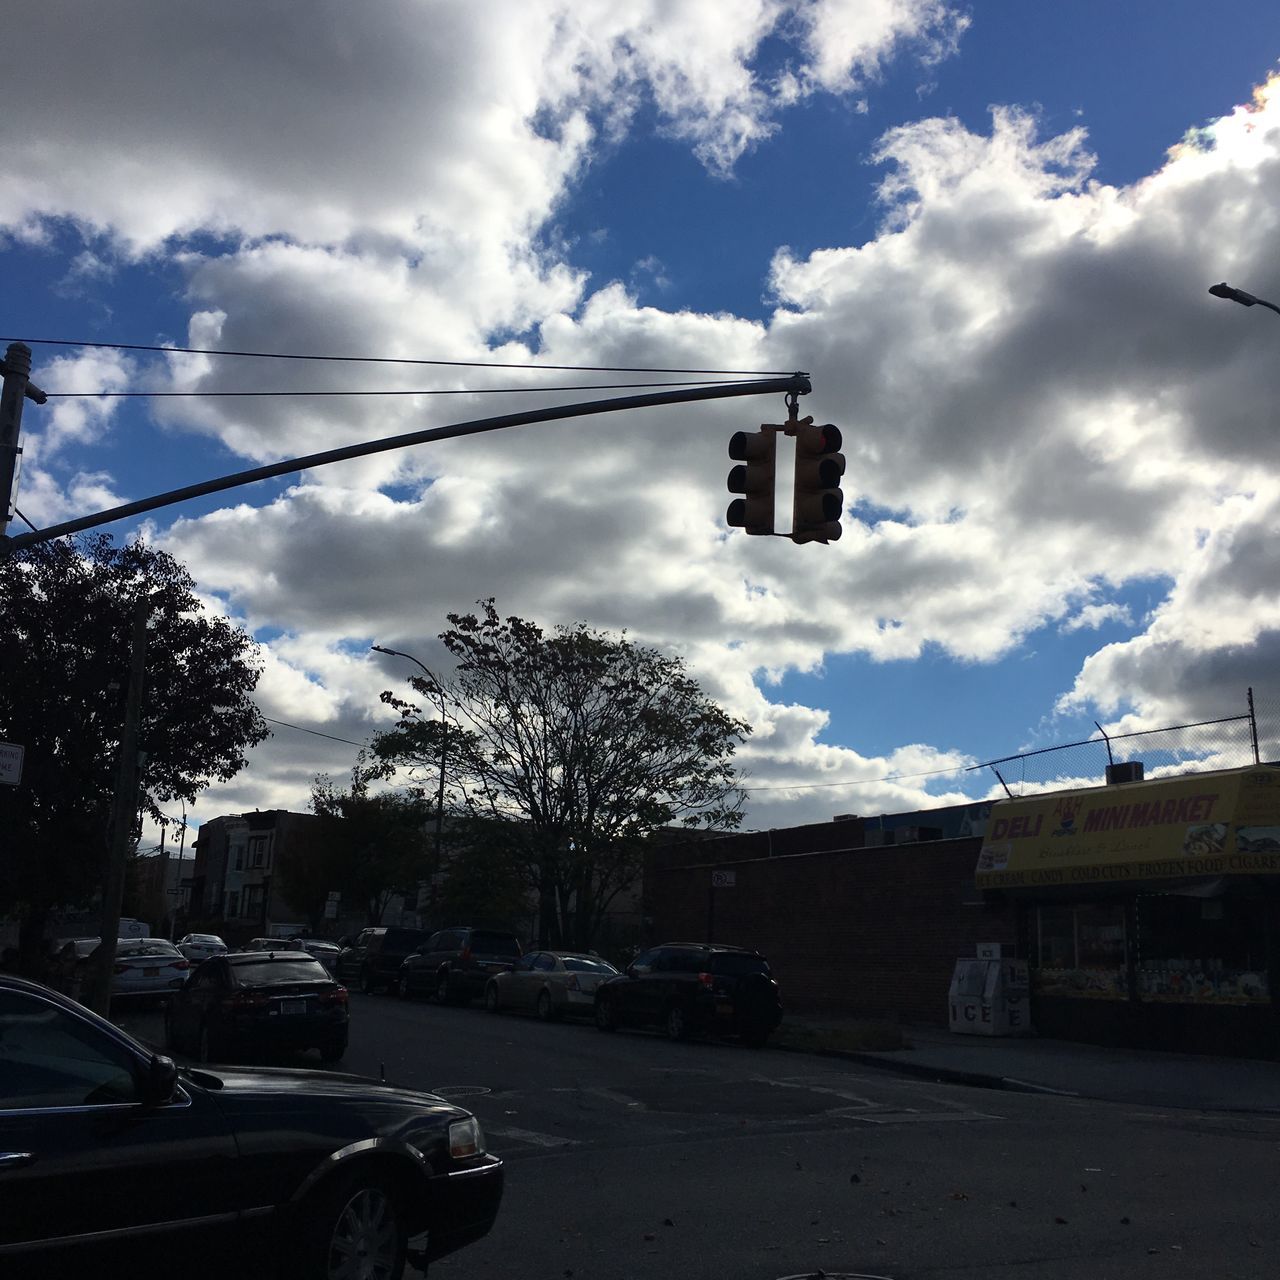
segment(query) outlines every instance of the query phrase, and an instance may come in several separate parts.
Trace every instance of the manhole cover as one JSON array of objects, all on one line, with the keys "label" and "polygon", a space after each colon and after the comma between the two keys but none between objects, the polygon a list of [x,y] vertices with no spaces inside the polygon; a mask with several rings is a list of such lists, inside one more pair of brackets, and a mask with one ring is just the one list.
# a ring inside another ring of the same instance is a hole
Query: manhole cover
[{"label": "manhole cover", "polygon": [[892,1280],[892,1278],[880,1275],[873,1275],[869,1273],[850,1273],[846,1272],[836,1273],[820,1270],[779,1278],[779,1280]]},{"label": "manhole cover", "polygon": [[457,1098],[484,1095],[491,1092],[490,1087],[475,1085],[437,1086],[430,1091],[438,1096],[446,1098]]}]

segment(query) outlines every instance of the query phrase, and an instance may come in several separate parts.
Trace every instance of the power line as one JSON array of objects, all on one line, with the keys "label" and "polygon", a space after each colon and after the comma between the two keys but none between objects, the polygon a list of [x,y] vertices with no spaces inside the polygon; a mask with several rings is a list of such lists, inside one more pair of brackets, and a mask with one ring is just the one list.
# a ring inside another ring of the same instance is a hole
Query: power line
[{"label": "power line", "polygon": [[791,790],[807,790],[837,787],[848,787],[956,773],[965,771],[971,767],[962,765],[951,768],[946,768],[902,774],[894,774],[873,778],[832,782],[784,784],[754,787],[750,786],[741,786],[741,790],[751,793],[762,791]]},{"label": "power line", "polygon": [[229,357],[307,361],[519,369],[590,372],[629,373],[647,373],[774,377],[788,377],[793,371],[780,371],[561,365],[507,362],[442,360],[434,359],[288,353],[190,348],[173,346],[35,338],[0,338],[0,343],[20,341],[30,344],[151,352],[169,354],[177,353]]},{"label": "power line", "polygon": [[366,743],[357,742],[279,720],[264,716],[263,719],[269,723],[278,725],[338,742],[358,747],[365,747]]},{"label": "power line", "polygon": [[47,392],[47,398],[86,398],[109,399],[132,398],[176,398],[279,397],[424,396],[459,395],[524,394],[606,389],[629,389],[655,387],[713,386],[720,385],[720,381],[681,381],[599,384],[574,384],[555,386],[537,386],[409,390],[393,389],[347,390],[241,390],[199,391],[101,391]]}]

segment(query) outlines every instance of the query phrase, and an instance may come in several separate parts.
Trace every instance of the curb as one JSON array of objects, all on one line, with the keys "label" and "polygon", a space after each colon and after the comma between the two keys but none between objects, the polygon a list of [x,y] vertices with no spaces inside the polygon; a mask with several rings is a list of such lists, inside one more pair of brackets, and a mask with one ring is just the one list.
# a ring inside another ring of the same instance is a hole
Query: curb
[{"label": "curb", "polygon": [[[922,1063],[900,1061],[884,1057],[876,1053],[837,1049],[810,1048],[776,1043],[773,1047],[788,1052],[813,1056],[833,1058],[875,1068],[887,1072],[922,1079],[988,1089],[1055,1094],[1064,1092],[1052,1088],[1010,1078],[958,1069],[932,1066]],[[1074,1093],[1063,1096],[1079,1096]]]}]

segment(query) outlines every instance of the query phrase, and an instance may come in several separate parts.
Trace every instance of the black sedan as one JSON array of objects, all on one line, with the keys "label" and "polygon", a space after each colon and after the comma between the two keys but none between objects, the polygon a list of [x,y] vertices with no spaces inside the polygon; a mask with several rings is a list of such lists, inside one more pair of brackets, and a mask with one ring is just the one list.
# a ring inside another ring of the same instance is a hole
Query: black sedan
[{"label": "black sedan", "polygon": [[203,1062],[222,1061],[243,1055],[319,1048],[322,1060],[335,1063],[345,1054],[348,1041],[348,992],[336,982],[316,958],[303,951],[285,950],[231,953],[204,961],[177,993],[166,1013],[167,1044],[170,1050],[194,1056]]},{"label": "black sedan", "polygon": [[502,1162],[488,1155],[475,1117],[433,1095],[395,1088],[351,1075],[287,1069],[178,1069],[171,1059],[151,1052],[117,1028],[49,988],[14,977],[0,976],[0,1270],[27,1275],[123,1275],[159,1265],[189,1271],[240,1265],[243,1274],[333,1280],[356,1275],[398,1280],[408,1256],[419,1267],[487,1234],[502,1197]]}]

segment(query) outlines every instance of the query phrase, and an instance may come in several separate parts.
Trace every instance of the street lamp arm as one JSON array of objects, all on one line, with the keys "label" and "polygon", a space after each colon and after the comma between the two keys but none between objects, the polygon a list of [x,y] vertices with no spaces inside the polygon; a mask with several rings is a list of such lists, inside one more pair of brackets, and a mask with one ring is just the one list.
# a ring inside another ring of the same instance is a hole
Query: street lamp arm
[{"label": "street lamp arm", "polygon": [[1280,306],[1222,282],[1209,288],[1209,293],[1213,296],[1233,301],[1247,307],[1261,305],[1275,312],[1280,315]]}]

